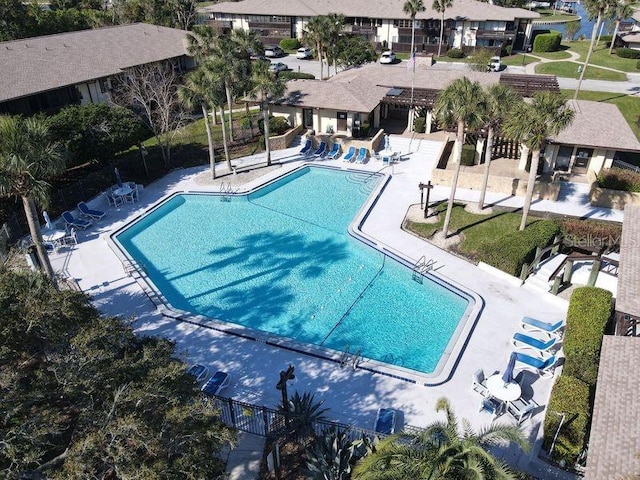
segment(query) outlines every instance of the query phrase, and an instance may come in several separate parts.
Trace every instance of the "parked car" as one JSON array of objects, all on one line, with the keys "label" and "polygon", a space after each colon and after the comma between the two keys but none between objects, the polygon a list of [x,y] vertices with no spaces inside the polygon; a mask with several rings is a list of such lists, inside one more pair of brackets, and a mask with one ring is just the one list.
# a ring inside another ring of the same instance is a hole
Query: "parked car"
[{"label": "parked car", "polygon": [[263,54],[253,54],[250,56],[251,60],[259,61],[270,62],[270,60]]},{"label": "parked car", "polygon": [[279,46],[275,45],[270,45],[265,47],[264,55],[267,57],[279,57],[285,54],[284,53],[284,52]]},{"label": "parked car", "polygon": [[381,54],[379,62],[382,64],[391,64],[395,63],[396,59],[396,54],[391,51],[386,51]]},{"label": "parked car", "polygon": [[312,58],[313,55],[311,49],[307,47],[302,47],[297,50],[296,54],[296,58],[301,59],[308,59]]},{"label": "parked car", "polygon": [[288,70],[288,66],[285,64],[281,62],[276,62],[278,63],[272,63],[269,67],[269,71],[276,73],[280,73],[279,72]]},{"label": "parked car", "polygon": [[487,70],[493,72],[497,72],[501,70],[502,66],[501,60],[499,56],[495,56],[490,58],[490,60],[487,67]]}]

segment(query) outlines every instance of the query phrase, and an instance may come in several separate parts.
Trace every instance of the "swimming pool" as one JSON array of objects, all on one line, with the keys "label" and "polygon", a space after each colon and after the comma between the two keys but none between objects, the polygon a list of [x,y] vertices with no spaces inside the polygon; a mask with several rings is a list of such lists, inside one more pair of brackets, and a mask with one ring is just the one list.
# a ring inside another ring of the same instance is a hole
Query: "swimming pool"
[{"label": "swimming pool", "polygon": [[411,268],[348,235],[348,227],[382,177],[376,175],[307,166],[246,195],[177,194],[171,197],[141,218],[114,235],[116,242],[144,271],[172,308],[265,333],[286,346],[288,340],[324,351],[359,353],[366,362],[380,362],[429,375],[439,370],[444,353],[450,352],[452,339],[459,330],[460,321],[468,315],[473,299],[457,289],[428,277],[414,282]]}]

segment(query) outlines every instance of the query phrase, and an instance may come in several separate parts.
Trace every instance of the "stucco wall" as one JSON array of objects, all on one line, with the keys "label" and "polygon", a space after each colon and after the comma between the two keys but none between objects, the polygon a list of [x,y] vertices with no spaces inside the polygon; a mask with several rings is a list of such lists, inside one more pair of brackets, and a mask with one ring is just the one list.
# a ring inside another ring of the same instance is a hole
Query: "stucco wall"
[{"label": "stucco wall", "polygon": [[629,204],[636,205],[640,205],[640,193],[629,192],[616,190],[605,189],[597,187],[597,184],[594,184],[591,189],[590,194],[590,204],[593,206],[618,209],[624,209],[625,205]]}]

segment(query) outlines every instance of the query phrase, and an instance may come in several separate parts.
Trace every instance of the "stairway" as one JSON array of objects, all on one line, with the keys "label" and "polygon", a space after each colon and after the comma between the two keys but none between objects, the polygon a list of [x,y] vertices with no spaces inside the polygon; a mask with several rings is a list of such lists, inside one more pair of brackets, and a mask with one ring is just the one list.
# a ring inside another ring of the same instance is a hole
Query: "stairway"
[{"label": "stairway", "polygon": [[542,290],[546,292],[550,291],[553,284],[553,280],[549,281],[549,278],[560,264],[568,257],[564,254],[558,254],[540,263],[538,267],[527,279],[525,283],[529,285]]},{"label": "stairway", "polygon": [[417,138],[412,139],[409,137],[394,135],[389,135],[389,142],[391,150],[399,152],[403,155],[411,153],[414,158],[416,153],[421,156],[424,155],[433,158],[438,154],[442,146],[442,142]]}]

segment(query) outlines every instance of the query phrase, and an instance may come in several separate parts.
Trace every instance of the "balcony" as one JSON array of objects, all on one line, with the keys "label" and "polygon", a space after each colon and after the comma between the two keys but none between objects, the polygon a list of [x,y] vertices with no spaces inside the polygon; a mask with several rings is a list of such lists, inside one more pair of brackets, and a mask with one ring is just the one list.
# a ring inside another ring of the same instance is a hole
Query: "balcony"
[{"label": "balcony", "polygon": [[205,23],[215,29],[225,30],[226,29],[233,29],[233,21],[215,20],[210,19],[205,22]]},{"label": "balcony", "polygon": [[358,34],[365,35],[371,35],[377,33],[377,26],[370,26],[348,25],[344,25],[343,32],[348,33]]},{"label": "balcony", "polygon": [[491,39],[509,39],[514,38],[516,34],[516,30],[476,30],[476,38]]}]

